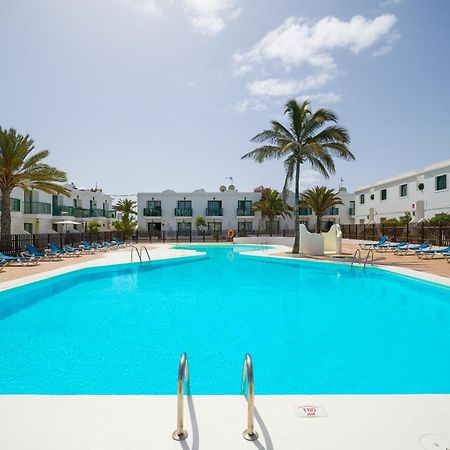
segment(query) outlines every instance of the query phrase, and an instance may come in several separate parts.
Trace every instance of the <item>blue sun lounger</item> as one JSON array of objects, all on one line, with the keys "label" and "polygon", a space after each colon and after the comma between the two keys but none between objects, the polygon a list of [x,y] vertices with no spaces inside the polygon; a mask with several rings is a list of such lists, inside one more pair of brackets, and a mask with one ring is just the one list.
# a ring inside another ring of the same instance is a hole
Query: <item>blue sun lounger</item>
[{"label": "blue sun lounger", "polygon": [[32,264],[35,265],[39,262],[40,258],[39,257],[29,256],[10,256],[0,252],[0,259],[7,261],[9,263],[19,263],[22,265],[28,265]]},{"label": "blue sun lounger", "polygon": [[408,242],[400,242],[398,243],[391,243],[385,244],[378,246],[375,248],[377,252],[383,252],[394,251],[398,249],[399,248],[403,248],[409,245]]},{"label": "blue sun lounger", "polygon": [[450,246],[445,248],[433,250],[423,250],[417,253],[417,257],[425,259],[430,259],[434,257],[436,255],[442,255],[446,254],[450,252]]},{"label": "blue sun lounger", "polygon": [[2,259],[0,259],[0,271],[1,273],[8,264],[8,262],[6,260]]},{"label": "blue sun lounger", "polygon": [[33,245],[32,244],[28,244],[25,248],[25,252],[20,253],[23,256],[40,258],[44,260],[59,260],[61,259],[61,255],[59,255],[52,251],[47,249],[43,252],[38,249]]},{"label": "blue sun lounger", "polygon": [[431,244],[427,243],[416,245],[410,246],[408,243],[408,246],[404,247],[397,248],[395,251],[396,256],[397,255],[415,255],[424,250],[428,250],[431,249]]},{"label": "blue sun lounger", "polygon": [[63,249],[62,249],[55,243],[51,243],[49,244],[50,250],[51,250],[57,254],[58,254],[62,256],[67,256],[71,257],[76,256],[79,254],[76,252],[71,252],[67,250]]},{"label": "blue sun lounger", "polygon": [[359,244],[361,248],[365,250],[374,249],[383,245],[388,241],[388,237],[386,236],[381,236],[381,237],[377,243],[365,243]]}]

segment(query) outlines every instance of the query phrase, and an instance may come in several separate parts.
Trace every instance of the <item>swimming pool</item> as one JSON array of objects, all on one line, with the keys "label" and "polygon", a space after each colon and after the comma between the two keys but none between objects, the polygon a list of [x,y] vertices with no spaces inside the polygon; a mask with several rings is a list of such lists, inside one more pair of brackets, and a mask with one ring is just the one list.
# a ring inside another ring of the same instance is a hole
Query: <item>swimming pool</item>
[{"label": "swimming pool", "polygon": [[0,394],[175,394],[179,355],[184,351],[189,355],[191,390],[194,394],[239,394],[243,357],[246,352],[253,354],[256,394],[450,393],[450,289],[374,269],[352,270],[346,265],[262,258],[239,254],[243,247],[188,246],[208,254],[203,257],[142,264],[137,263],[82,270],[0,293]]}]

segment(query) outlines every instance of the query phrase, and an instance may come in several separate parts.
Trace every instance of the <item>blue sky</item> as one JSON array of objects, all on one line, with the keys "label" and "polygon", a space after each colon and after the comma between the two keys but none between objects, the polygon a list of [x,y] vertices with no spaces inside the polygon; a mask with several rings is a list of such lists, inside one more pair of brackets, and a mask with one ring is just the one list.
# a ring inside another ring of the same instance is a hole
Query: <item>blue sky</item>
[{"label": "blue sky", "polygon": [[[283,105],[289,97],[311,98],[313,107],[330,106],[350,132],[356,162],[337,162],[337,176],[324,183],[336,188],[341,176],[349,189],[407,170],[450,157],[449,29],[450,3],[446,0],[318,0],[314,2],[283,0],[1,0],[0,126],[15,128],[34,137],[38,149],[51,149],[50,162],[67,171],[70,179],[80,186],[98,185],[111,194],[122,194],[170,189],[190,191],[196,188],[217,189],[230,174],[239,190],[250,190],[261,184],[281,189],[284,176],[281,162],[259,164],[239,158],[254,147],[248,140],[275,119],[282,119]],[[304,170],[303,186],[325,182],[316,173]]]}]

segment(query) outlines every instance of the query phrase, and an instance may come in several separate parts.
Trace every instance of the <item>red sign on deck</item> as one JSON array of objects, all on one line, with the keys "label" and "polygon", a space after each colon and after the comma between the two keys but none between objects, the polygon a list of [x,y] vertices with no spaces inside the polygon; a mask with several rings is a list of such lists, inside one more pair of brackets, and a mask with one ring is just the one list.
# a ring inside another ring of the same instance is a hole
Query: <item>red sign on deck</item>
[{"label": "red sign on deck", "polygon": [[295,411],[297,416],[299,417],[306,418],[327,417],[328,417],[327,413],[324,407],[320,406],[304,405],[306,406],[295,406]]}]

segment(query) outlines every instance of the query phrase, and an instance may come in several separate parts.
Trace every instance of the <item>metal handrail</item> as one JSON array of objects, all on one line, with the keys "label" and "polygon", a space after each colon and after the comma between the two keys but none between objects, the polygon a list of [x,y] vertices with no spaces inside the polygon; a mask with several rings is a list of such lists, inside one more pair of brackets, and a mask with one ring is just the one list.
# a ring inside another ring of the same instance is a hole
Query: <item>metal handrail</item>
[{"label": "metal handrail", "polygon": [[131,248],[131,262],[133,262],[133,253],[135,250],[137,254],[141,263],[142,263],[142,254],[145,249],[145,251],[146,253],[149,261],[151,261],[150,254],[149,256],[148,249],[144,246],[139,249],[134,245],[132,245]]},{"label": "metal handrail", "polygon": [[142,262],[142,258],[138,248],[134,245],[132,245],[131,248],[131,262],[133,262],[133,253],[135,250],[139,258],[140,262]]},{"label": "metal handrail", "polygon": [[244,394],[244,390],[246,381],[248,380],[248,386],[247,401],[248,405],[247,420],[247,428],[243,431],[243,436],[246,440],[253,441],[258,439],[258,433],[254,429],[254,380],[252,360],[251,355],[247,353],[244,360],[243,375],[242,380],[241,393]]},{"label": "metal handrail", "polygon": [[144,247],[141,247],[141,253],[140,251],[141,261],[142,263],[142,254],[145,249],[145,251],[146,253],[149,261],[151,261],[151,259],[146,246],[142,246]]},{"label": "metal handrail", "polygon": [[353,265],[355,261],[356,257],[357,254],[358,256],[358,264],[360,264],[361,260],[361,254],[360,249],[356,249],[356,251],[354,253],[351,265],[351,268],[353,268]]},{"label": "metal handrail", "polygon": [[364,264],[364,268],[366,267],[370,254],[371,256],[371,264],[373,267],[374,257],[374,250],[370,248],[366,256]]},{"label": "metal handrail", "polygon": [[183,352],[180,358],[178,374],[177,395],[177,426],[176,430],[172,433],[172,437],[174,440],[181,441],[187,439],[188,433],[184,428],[183,414],[184,386],[184,381],[186,381],[189,394],[189,383],[188,362],[187,355]]}]

